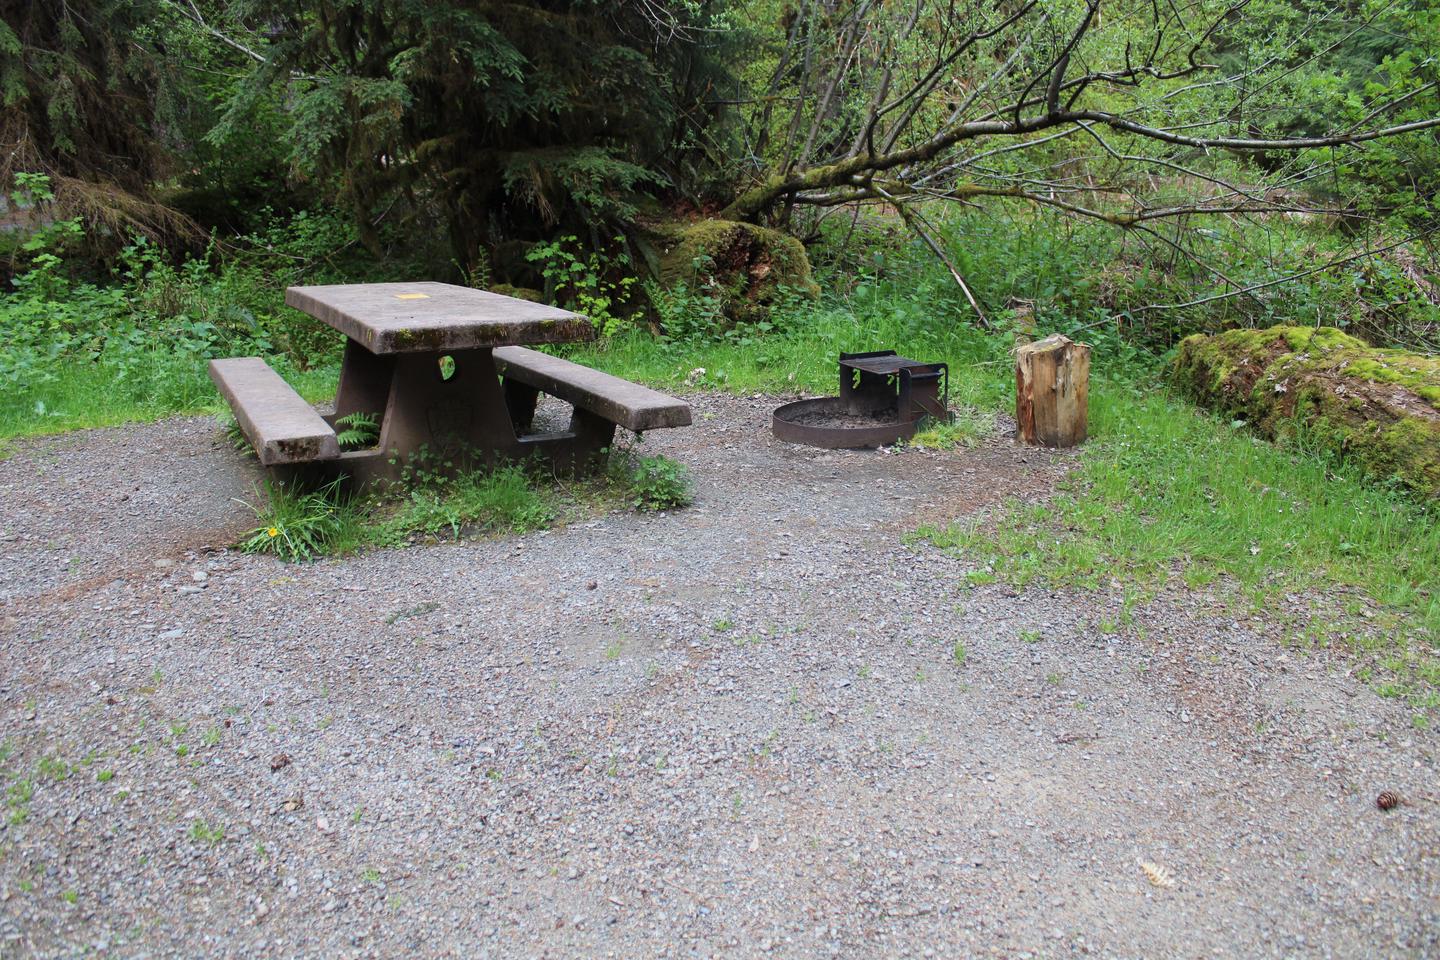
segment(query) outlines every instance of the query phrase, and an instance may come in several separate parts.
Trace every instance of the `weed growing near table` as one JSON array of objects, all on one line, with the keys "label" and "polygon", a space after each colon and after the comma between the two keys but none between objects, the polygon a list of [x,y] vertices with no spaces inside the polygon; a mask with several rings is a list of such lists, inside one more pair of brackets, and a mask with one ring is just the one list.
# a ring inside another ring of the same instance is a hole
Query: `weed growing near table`
[{"label": "weed growing near table", "polygon": [[[396,545],[416,536],[435,538],[447,535],[456,539],[466,532],[523,533],[547,527],[555,520],[556,512],[546,495],[521,466],[510,466],[488,471],[466,472],[452,480],[432,482],[412,489],[392,515],[362,533],[363,541],[375,545]],[[376,499],[371,517],[384,510],[384,502]]]},{"label": "weed growing near table", "polygon": [[230,413],[222,413],[217,416],[226,440],[232,448],[245,457],[253,459],[256,455],[254,448],[244,433],[237,420]]},{"label": "weed growing near table", "polygon": [[549,527],[567,514],[592,510],[598,505],[621,503],[643,509],[667,509],[690,502],[688,475],[683,466],[663,457],[634,458],[624,450],[616,452],[616,466],[593,480],[563,483],[533,467],[517,465],[467,471],[447,477],[437,463],[406,473],[406,479],[384,491],[360,497],[347,496],[339,481],[305,493],[279,484],[266,484],[266,505],[255,509],[259,523],[238,545],[245,552],[272,553],[292,563],[330,555],[343,555],[371,547],[399,546],[420,541],[524,533]]},{"label": "weed growing near table", "polygon": [[694,501],[693,484],[687,467],[663,455],[639,456],[628,450],[614,450],[611,457],[609,472],[611,479],[621,487],[625,500],[636,509],[651,511],[667,510],[687,506]]},{"label": "weed growing near table", "polygon": [[248,533],[238,546],[242,551],[250,553],[270,553],[290,562],[311,560],[329,551],[333,545],[354,537],[358,526],[358,515],[351,500],[341,490],[340,481],[336,480],[314,491],[300,492],[282,484],[267,481],[265,485],[266,505],[255,509],[259,525]]}]

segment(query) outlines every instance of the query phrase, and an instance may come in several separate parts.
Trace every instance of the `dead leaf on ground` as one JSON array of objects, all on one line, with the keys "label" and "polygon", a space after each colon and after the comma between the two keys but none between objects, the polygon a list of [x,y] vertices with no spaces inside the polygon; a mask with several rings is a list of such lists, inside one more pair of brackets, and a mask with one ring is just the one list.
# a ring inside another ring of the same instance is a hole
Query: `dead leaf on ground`
[{"label": "dead leaf on ground", "polygon": [[1167,869],[1161,865],[1146,861],[1141,861],[1139,865],[1151,885],[1158,888],[1168,889],[1175,887],[1175,881]]}]

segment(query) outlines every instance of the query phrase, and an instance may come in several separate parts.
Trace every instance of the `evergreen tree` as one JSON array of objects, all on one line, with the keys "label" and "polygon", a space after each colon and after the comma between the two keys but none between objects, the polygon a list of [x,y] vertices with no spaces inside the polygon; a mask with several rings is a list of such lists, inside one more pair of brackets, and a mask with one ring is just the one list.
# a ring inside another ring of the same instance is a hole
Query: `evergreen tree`
[{"label": "evergreen tree", "polygon": [[68,0],[64,4],[6,0],[0,6],[0,183],[11,186],[20,172],[47,175],[60,214],[79,216],[120,240],[132,232],[163,233],[185,228],[185,220],[150,198],[151,185],[167,171],[167,153],[157,116],[173,84],[173,75],[148,41],[165,15],[155,0]]},{"label": "evergreen tree", "polygon": [[381,217],[397,214],[412,217],[422,230],[443,224],[458,263],[469,268],[513,238],[534,239],[563,229],[581,231],[597,244],[608,230],[633,218],[643,198],[674,190],[703,167],[702,137],[713,114],[713,86],[724,79],[712,56],[705,3],[604,2],[580,0],[433,2],[429,0],[310,0],[303,3],[251,0],[232,10],[232,25],[248,30],[240,44],[256,52],[257,67],[215,135],[232,135],[254,100],[279,83],[287,89],[289,156],[296,170],[326,179],[355,216],[372,246]]}]

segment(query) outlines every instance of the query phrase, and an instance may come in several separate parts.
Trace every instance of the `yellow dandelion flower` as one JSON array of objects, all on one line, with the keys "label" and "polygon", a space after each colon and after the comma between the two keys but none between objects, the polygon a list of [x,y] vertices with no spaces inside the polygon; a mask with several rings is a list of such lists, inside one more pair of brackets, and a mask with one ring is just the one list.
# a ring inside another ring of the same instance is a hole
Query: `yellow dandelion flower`
[{"label": "yellow dandelion flower", "polygon": [[268,537],[274,538],[279,536],[279,532],[278,528],[271,526],[273,527],[268,528],[267,533]]}]

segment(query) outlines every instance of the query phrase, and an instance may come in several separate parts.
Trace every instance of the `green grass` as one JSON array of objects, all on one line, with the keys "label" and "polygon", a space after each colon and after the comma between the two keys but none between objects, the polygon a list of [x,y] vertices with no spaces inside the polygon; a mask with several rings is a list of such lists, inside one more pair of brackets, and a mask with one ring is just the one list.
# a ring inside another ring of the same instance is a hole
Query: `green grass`
[{"label": "green grass", "polygon": [[337,481],[313,491],[267,483],[255,508],[257,525],[242,537],[239,547],[246,552],[271,553],[291,563],[347,554],[369,548],[398,546],[413,542],[523,533],[552,526],[572,515],[583,515],[600,508],[674,509],[691,500],[689,476],[681,466],[663,457],[634,457],[624,450],[615,450],[609,471],[573,483],[524,465],[465,471],[451,477],[428,468],[410,481],[360,497],[350,496]]},{"label": "green grass", "polygon": [[549,526],[557,516],[550,499],[551,493],[521,467],[511,466],[489,471],[478,471],[462,474],[453,481],[427,485],[410,492],[393,515],[379,523],[359,530],[356,545],[387,545],[401,542],[416,535],[434,538],[443,536],[458,537],[464,532],[521,533]]},{"label": "green grass", "polygon": [[[1440,512],[1405,495],[1369,483],[1321,452],[1272,444],[1165,394],[1109,378],[1091,383],[1091,442],[1083,449],[1077,469],[1053,501],[1039,506],[1012,504],[997,517],[963,520],[947,527],[923,527],[918,535],[967,557],[981,580],[999,578],[1019,586],[1034,582],[1089,587],[1127,586],[1156,587],[1171,581],[1198,588],[1226,580],[1260,609],[1289,594],[1330,595],[1307,624],[1311,641],[1345,638],[1360,647],[1376,647],[1386,665],[1413,680],[1431,677],[1440,644]],[[1362,592],[1367,598],[1339,604],[1336,589]],[[1133,601],[1120,613],[1127,621]]]},{"label": "green grass", "polygon": [[[162,359],[145,368],[141,380],[119,381],[111,368],[97,364],[77,363],[68,366],[60,379],[32,386],[0,389],[0,439],[61,433],[74,430],[153,421],[173,416],[221,412],[225,408],[205,373],[203,358],[196,360],[188,370],[178,370]],[[316,403],[333,398],[338,380],[338,368],[328,367],[303,372],[286,369],[286,380],[309,402]]]},{"label": "green grass", "polygon": [[766,392],[835,393],[838,389],[837,354],[891,348],[920,361],[948,361],[951,371],[950,396],[952,404],[991,411],[1003,400],[1010,373],[1006,338],[982,333],[947,316],[936,316],[925,305],[889,289],[889,294],[826,300],[796,306],[779,331],[763,336],[748,334],[676,342],[657,339],[647,332],[634,330],[591,345],[572,348],[567,353],[573,360],[662,388],[719,390],[735,393]]}]

